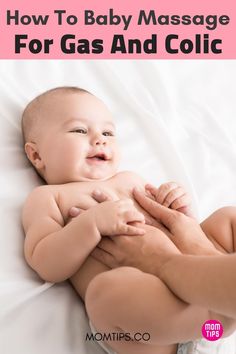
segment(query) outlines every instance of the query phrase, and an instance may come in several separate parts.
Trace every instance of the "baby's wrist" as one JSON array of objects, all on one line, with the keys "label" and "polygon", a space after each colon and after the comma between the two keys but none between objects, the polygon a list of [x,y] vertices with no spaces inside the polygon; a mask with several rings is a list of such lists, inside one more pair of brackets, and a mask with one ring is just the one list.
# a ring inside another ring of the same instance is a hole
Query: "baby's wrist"
[{"label": "baby's wrist", "polygon": [[90,224],[92,228],[92,234],[96,236],[96,240],[98,244],[101,240],[101,233],[99,229],[99,227],[97,221],[96,215],[93,209],[94,208],[91,208],[87,210],[84,213],[87,220],[88,224]]},{"label": "baby's wrist", "polygon": [[102,236],[102,231],[98,224],[96,216],[95,215],[92,219],[92,222],[94,231],[97,235],[99,242],[100,242],[102,237],[101,234]]}]

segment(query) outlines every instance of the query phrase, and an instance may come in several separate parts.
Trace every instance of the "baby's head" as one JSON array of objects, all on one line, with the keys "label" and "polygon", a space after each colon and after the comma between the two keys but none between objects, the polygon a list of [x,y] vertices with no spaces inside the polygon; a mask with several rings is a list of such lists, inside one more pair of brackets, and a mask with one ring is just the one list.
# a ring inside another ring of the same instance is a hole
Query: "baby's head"
[{"label": "baby's head", "polygon": [[25,151],[29,159],[37,171],[48,184],[59,184],[80,181],[104,180],[114,175],[117,171],[119,160],[119,151],[115,135],[115,128],[111,113],[103,102],[93,95],[85,90],[75,87],[60,87],[47,91],[34,99],[28,104],[23,113],[22,120],[22,128],[25,145]]}]

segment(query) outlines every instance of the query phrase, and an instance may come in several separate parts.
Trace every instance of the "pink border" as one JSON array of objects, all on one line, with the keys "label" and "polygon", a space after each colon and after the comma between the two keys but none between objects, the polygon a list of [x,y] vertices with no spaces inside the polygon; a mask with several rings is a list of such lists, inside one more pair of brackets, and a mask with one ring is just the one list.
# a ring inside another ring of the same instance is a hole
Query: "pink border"
[{"label": "pink border", "polygon": [[[236,43],[234,35],[236,31],[235,17],[236,13],[236,0],[212,1],[200,0],[196,2],[184,0],[173,1],[139,0],[134,1],[114,0],[107,1],[103,0],[89,0],[85,1],[71,0],[53,0],[42,2],[31,2],[27,0],[18,1],[14,0],[5,1],[0,0],[0,59],[7,59],[236,59]],[[205,25],[172,25],[166,26],[153,24],[138,26],[137,22],[141,9],[148,14],[150,10],[154,10],[156,17],[163,15],[191,15],[202,15],[206,16],[215,15],[219,17],[223,15],[229,16],[230,20],[229,24],[225,25],[218,24],[215,30],[208,30]],[[92,10],[97,15],[109,15],[109,9],[114,9],[114,15],[132,16],[128,29],[124,30],[123,20],[119,25],[84,25],[84,10]],[[128,39],[139,39],[141,43],[141,53],[111,53],[111,45],[114,39],[114,34],[123,36],[128,52]],[[7,25],[6,16],[8,9],[13,15],[17,9],[21,19],[27,21],[28,17],[21,16],[49,16],[46,26],[39,26],[31,24],[27,25],[20,24],[16,25],[11,19],[11,25]],[[53,10],[65,10],[68,16],[72,15],[78,17],[78,23],[70,26],[65,20],[65,15],[63,14],[63,24],[58,26],[58,17]],[[66,34],[74,35],[75,39],[66,41],[66,48],[75,46],[75,53],[64,54],[61,47],[61,38]],[[88,39],[90,54],[82,54],[77,52],[78,40]],[[27,40],[21,38],[21,43],[26,43],[27,48],[20,48],[20,54],[15,54],[15,38],[20,35],[28,35]],[[171,48],[179,51],[175,54],[168,53],[165,47],[165,41],[172,33],[179,37],[170,41]],[[96,38],[103,41],[101,54],[92,53],[92,43]],[[194,48],[191,53],[183,53],[180,49],[180,42],[187,40],[186,46],[191,45],[191,40]],[[53,40],[53,44],[49,44],[49,53],[44,53],[43,48],[40,52],[40,41],[43,45],[45,39]],[[217,54],[212,52],[213,46],[212,41],[218,39],[222,41],[215,47],[223,51]],[[29,49],[29,42],[35,38],[34,48],[38,47],[38,53],[32,53]],[[149,49],[154,51],[149,54],[144,52],[144,43],[148,44]],[[206,48],[209,40],[209,53],[204,53],[203,48],[205,44]],[[153,38],[153,43],[143,41]],[[200,53],[195,53],[198,46]]]}]

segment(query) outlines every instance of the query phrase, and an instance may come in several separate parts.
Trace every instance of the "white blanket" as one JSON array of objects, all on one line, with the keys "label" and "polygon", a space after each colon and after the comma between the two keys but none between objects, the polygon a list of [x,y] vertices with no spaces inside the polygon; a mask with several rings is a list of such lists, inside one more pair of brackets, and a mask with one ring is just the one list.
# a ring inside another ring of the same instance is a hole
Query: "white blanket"
[{"label": "white blanket", "polygon": [[[23,255],[24,236],[20,217],[22,206],[26,197],[34,187],[40,183],[34,171],[26,159],[23,151],[20,124],[21,113],[27,102],[38,94],[52,87],[64,85],[75,85],[85,88],[103,99],[108,105],[114,114],[118,129],[118,133],[123,152],[123,160],[121,168],[135,171],[157,186],[167,180],[175,180],[183,183],[192,195],[196,212],[201,220],[214,210],[222,206],[235,204],[236,179],[234,173],[236,169],[236,104],[235,95],[236,65],[235,61],[121,61],[0,61],[0,160],[1,172],[0,176],[1,222],[0,251],[0,352],[6,354],[52,354],[102,354],[102,350],[96,343],[84,341],[89,328],[83,306],[71,287],[66,283],[55,285],[41,281],[35,273],[26,265]],[[219,353],[236,354],[235,335],[214,344],[202,340],[198,347],[198,353],[214,354]]]}]

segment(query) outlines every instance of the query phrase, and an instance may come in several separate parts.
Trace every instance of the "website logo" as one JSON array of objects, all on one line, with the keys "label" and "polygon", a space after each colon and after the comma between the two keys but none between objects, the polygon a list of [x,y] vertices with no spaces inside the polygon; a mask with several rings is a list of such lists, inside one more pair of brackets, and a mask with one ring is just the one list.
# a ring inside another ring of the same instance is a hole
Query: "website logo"
[{"label": "website logo", "polygon": [[218,340],[222,337],[223,333],[223,326],[220,321],[214,320],[209,320],[205,322],[202,327],[202,334],[205,339],[209,341],[214,341]]}]

